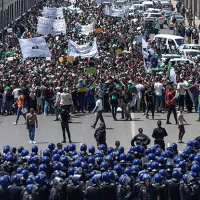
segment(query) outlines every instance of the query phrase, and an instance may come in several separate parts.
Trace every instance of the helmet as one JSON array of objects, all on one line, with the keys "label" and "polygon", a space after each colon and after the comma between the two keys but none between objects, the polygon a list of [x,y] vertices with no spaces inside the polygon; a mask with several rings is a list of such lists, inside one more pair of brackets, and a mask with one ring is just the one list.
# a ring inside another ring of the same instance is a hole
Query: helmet
[{"label": "helmet", "polygon": [[180,171],[178,170],[173,170],[172,175],[172,177],[179,180],[180,179],[182,175]]},{"label": "helmet", "polygon": [[36,173],[37,171],[37,166],[34,164],[30,164],[28,168],[29,171],[33,173]]},{"label": "helmet", "polygon": [[107,172],[103,172],[102,176],[102,180],[105,182],[109,182],[110,180],[109,173]]},{"label": "helmet", "polygon": [[109,179],[114,180],[115,180],[115,173],[113,171],[109,171],[108,173],[109,175]]},{"label": "helmet", "polygon": [[29,155],[29,151],[28,150],[24,150],[21,152],[21,156],[24,157]]},{"label": "helmet", "polygon": [[186,168],[186,163],[184,161],[180,161],[178,165],[178,167],[185,170]]},{"label": "helmet", "polygon": [[52,153],[55,154],[57,154],[58,153],[58,149],[53,149]]},{"label": "helmet", "polygon": [[25,169],[22,167],[18,167],[16,172],[18,173],[16,174],[19,174]]},{"label": "helmet", "polygon": [[76,168],[81,167],[81,161],[77,160],[74,162],[74,167]]},{"label": "helmet", "polygon": [[147,162],[146,166],[147,170],[151,170],[152,164],[152,162],[150,161],[148,162]]},{"label": "helmet", "polygon": [[74,185],[77,185],[79,180],[80,180],[81,175],[77,174],[76,174],[72,176],[71,180]]},{"label": "helmet", "polygon": [[191,153],[189,156],[189,159],[191,162],[194,161],[195,154]]},{"label": "helmet", "polygon": [[42,159],[42,163],[45,164],[47,164],[47,166],[50,162],[50,158],[46,156],[45,155]]},{"label": "helmet", "polygon": [[200,172],[200,168],[199,165],[196,164],[191,167],[191,171],[198,174]]},{"label": "helmet", "polygon": [[31,194],[33,190],[37,190],[39,188],[35,185],[33,184],[29,184],[26,186],[26,190],[28,194]]},{"label": "helmet", "polygon": [[38,146],[34,145],[32,148],[32,152],[36,154],[38,153]]},{"label": "helmet", "polygon": [[101,144],[98,148],[99,150],[106,151],[106,146],[103,144]]},{"label": "helmet", "polygon": [[117,174],[121,174],[122,173],[122,169],[120,165],[118,164],[114,166],[114,170],[115,170]]},{"label": "helmet", "polygon": [[74,144],[70,144],[69,147],[69,151],[75,151],[76,149],[76,145]]},{"label": "helmet", "polygon": [[193,147],[195,148],[199,148],[199,141],[197,140],[193,140]]},{"label": "helmet", "polygon": [[109,147],[107,150],[107,154],[109,154],[113,152],[114,151],[113,147]]},{"label": "helmet", "polygon": [[90,156],[88,159],[88,164],[94,164],[95,163],[95,159],[94,156]]},{"label": "helmet", "polygon": [[96,159],[95,157],[95,162],[99,165],[103,162],[103,158],[101,157],[97,157]]},{"label": "helmet", "polygon": [[3,153],[7,154],[10,150],[10,146],[9,145],[5,145],[7,146],[4,146],[3,151]]},{"label": "helmet", "polygon": [[58,171],[62,169],[62,166],[60,162],[56,163],[53,167],[54,172],[55,171],[58,170]]},{"label": "helmet", "polygon": [[154,154],[152,153],[151,152],[148,156],[148,160],[155,160],[156,158]]},{"label": "helmet", "polygon": [[91,178],[96,174],[96,171],[92,171],[89,176],[91,180]]},{"label": "helmet", "polygon": [[66,165],[64,166],[68,165],[68,158],[65,156],[61,156],[59,161],[64,165]]},{"label": "helmet", "polygon": [[87,145],[86,144],[82,144],[80,147],[80,151],[86,152],[87,150]]},{"label": "helmet", "polygon": [[155,156],[158,156],[156,157],[161,156],[162,150],[161,149],[157,149],[155,153]]},{"label": "helmet", "polygon": [[127,174],[129,177],[131,174],[131,166],[130,168],[129,166],[124,169],[124,174]]},{"label": "helmet", "polygon": [[69,167],[68,170],[68,175],[74,175],[75,169],[73,167]]},{"label": "helmet", "polygon": [[158,173],[154,175],[154,181],[157,183],[161,183],[162,181],[162,176]]},{"label": "helmet", "polygon": [[68,153],[69,151],[69,146],[68,145],[64,147],[64,151]]},{"label": "helmet", "polygon": [[151,179],[150,175],[148,174],[144,174],[142,180],[145,181],[150,181]]},{"label": "helmet", "polygon": [[66,175],[67,174],[61,171],[56,171],[55,176],[55,177],[59,177],[65,179]]},{"label": "helmet", "polygon": [[95,174],[92,178],[91,180],[93,184],[98,184],[100,182],[101,174]]},{"label": "helmet", "polygon": [[132,154],[128,153],[127,156],[127,160],[128,162],[132,162],[134,158],[134,156]]},{"label": "helmet", "polygon": [[159,170],[159,166],[158,162],[152,162],[151,169],[152,167],[152,171],[158,171]]},{"label": "helmet", "polygon": [[53,184],[56,185],[63,185],[64,184],[64,180],[63,179],[59,177],[55,177],[53,180]]},{"label": "helmet", "polygon": [[60,155],[58,154],[54,154],[52,158],[54,162],[55,161],[59,161],[60,157]]},{"label": "helmet", "polygon": [[167,173],[165,169],[161,169],[160,171],[159,169],[159,174],[164,177],[168,176],[167,175]]},{"label": "helmet", "polygon": [[185,179],[184,177],[184,182],[188,181],[187,180],[191,181],[195,179],[189,174],[186,174]]},{"label": "helmet", "polygon": [[193,142],[192,141],[188,141],[187,146],[189,146],[193,148]]},{"label": "helmet", "polygon": [[199,165],[200,165],[198,161],[192,161],[192,165],[196,164]]},{"label": "helmet", "polygon": [[168,156],[167,152],[162,152],[161,155],[165,160],[166,158],[167,160]]},{"label": "helmet", "polygon": [[159,144],[155,144],[154,146],[156,149],[160,149],[161,148]]},{"label": "helmet", "polygon": [[6,160],[6,161],[11,162],[14,160],[14,159],[13,155],[7,155]]},{"label": "helmet", "polygon": [[49,145],[48,143],[48,148],[53,151],[55,148],[55,144],[54,143],[50,143]]},{"label": "helmet", "polygon": [[181,157],[177,157],[175,161],[177,163],[175,164],[179,164],[182,160],[183,162],[183,158]]},{"label": "helmet", "polygon": [[77,152],[75,151],[74,150],[71,154],[72,157],[77,155]]},{"label": "helmet", "polygon": [[111,155],[109,155],[105,157],[105,160],[108,161],[113,162],[114,159],[113,158]]},{"label": "helmet", "polygon": [[141,160],[137,159],[134,159],[133,164],[134,165],[142,166],[141,165]]},{"label": "helmet", "polygon": [[24,149],[25,148],[21,146],[19,147],[18,148],[18,153],[20,154]]},{"label": "helmet", "polygon": [[26,181],[26,185],[33,184],[34,184],[34,182],[33,178],[28,178]]},{"label": "helmet", "polygon": [[103,161],[100,165],[100,170],[107,170],[108,169],[108,165],[107,162]]},{"label": "helmet", "polygon": [[127,155],[124,153],[122,153],[122,155],[121,153],[119,157],[120,161],[121,162],[126,162],[127,160]]},{"label": "helmet", "polygon": [[21,181],[21,178],[20,174],[17,174],[12,177],[12,182],[17,185],[19,185]]},{"label": "helmet", "polygon": [[39,176],[41,175],[36,175],[35,179],[34,180],[35,183],[39,184],[39,185],[43,183],[43,179]]},{"label": "helmet", "polygon": [[139,167],[137,165],[133,165],[131,168],[131,173],[134,174],[138,174],[139,172]]},{"label": "helmet", "polygon": [[200,155],[196,155],[194,158],[194,161],[198,161],[200,164]]},{"label": "helmet", "polygon": [[83,162],[82,161],[81,166],[83,170],[87,170],[88,168],[88,163],[87,162]]},{"label": "helmet", "polygon": [[42,172],[47,172],[47,168],[46,164],[41,164],[39,167],[39,172],[44,171]]},{"label": "helmet", "polygon": [[173,143],[170,145],[175,152],[177,149],[177,144],[175,143]]},{"label": "helmet", "polygon": [[165,163],[165,161],[163,157],[159,157],[158,156],[157,161],[159,165],[159,166],[163,166]]},{"label": "helmet", "polygon": [[122,185],[128,184],[131,180],[131,178],[126,174],[122,174],[119,179],[119,183]]},{"label": "helmet", "polygon": [[119,154],[124,153],[124,147],[120,146],[117,150],[121,153]]},{"label": "helmet", "polygon": [[49,150],[44,150],[43,152],[43,156],[47,156],[50,157],[50,153]]},{"label": "helmet", "polygon": [[150,148],[147,148],[145,151],[146,156],[147,155],[151,153],[152,153]]},{"label": "helmet", "polygon": [[24,178],[28,178],[29,173],[28,170],[22,170],[21,174],[22,174]]},{"label": "helmet", "polygon": [[195,180],[196,176],[196,173],[192,172],[189,172],[189,173]]},{"label": "helmet", "polygon": [[88,151],[90,154],[94,154],[95,152],[95,147],[94,146],[90,146],[88,150]]},{"label": "helmet", "polygon": [[58,152],[58,153],[60,156],[65,155],[65,151],[63,149],[59,149]]}]

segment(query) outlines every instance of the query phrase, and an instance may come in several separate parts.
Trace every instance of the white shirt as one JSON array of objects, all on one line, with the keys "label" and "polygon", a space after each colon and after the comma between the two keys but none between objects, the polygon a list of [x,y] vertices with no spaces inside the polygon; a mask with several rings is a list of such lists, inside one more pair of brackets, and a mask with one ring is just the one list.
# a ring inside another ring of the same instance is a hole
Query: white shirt
[{"label": "white shirt", "polygon": [[97,111],[102,111],[103,110],[102,101],[103,100],[99,99],[96,101],[96,106],[97,108],[98,106]]},{"label": "white shirt", "polygon": [[142,94],[141,89],[145,87],[141,84],[137,84],[136,87],[138,93],[138,97],[141,98],[142,98]]},{"label": "white shirt", "polygon": [[164,88],[163,89],[163,84],[158,82],[154,84],[155,94],[158,96],[162,96],[162,91]]},{"label": "white shirt", "polygon": [[17,99],[18,97],[18,91],[21,89],[17,88],[13,90],[12,94],[14,95],[14,99]]},{"label": "white shirt", "polygon": [[179,95],[184,95],[185,94],[185,90],[182,88],[186,86],[185,85],[184,83],[178,83],[177,88],[177,89],[179,93]]},{"label": "white shirt", "polygon": [[62,92],[61,97],[60,105],[71,105],[72,103],[71,99],[72,101],[71,94],[69,93],[63,93]]}]

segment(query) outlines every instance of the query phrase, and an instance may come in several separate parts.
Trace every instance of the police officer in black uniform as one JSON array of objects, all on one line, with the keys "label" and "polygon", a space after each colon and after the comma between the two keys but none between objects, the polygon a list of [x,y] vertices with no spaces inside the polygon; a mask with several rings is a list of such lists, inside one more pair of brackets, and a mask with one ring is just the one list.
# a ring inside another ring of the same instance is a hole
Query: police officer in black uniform
[{"label": "police officer in black uniform", "polygon": [[152,119],[154,119],[155,103],[155,93],[152,89],[152,87],[148,87],[148,89],[145,93],[144,98],[147,109],[146,116],[146,118],[148,118],[148,114],[150,110],[152,113]]},{"label": "police officer in black uniform", "polygon": [[168,135],[165,129],[166,128],[161,127],[162,123],[161,120],[158,120],[157,123],[158,127],[153,130],[153,132],[152,136],[155,140],[154,139],[154,144],[159,144],[161,148],[161,149],[165,151],[165,146],[164,137],[166,137]]},{"label": "police officer in black uniform", "polygon": [[131,146],[135,146],[135,141],[136,143],[136,145],[141,145],[145,147],[146,149],[147,145],[149,145],[151,141],[149,137],[147,135],[143,134],[143,130],[144,129],[140,128],[138,130],[139,133],[136,135],[134,137],[131,141]]},{"label": "police officer in black uniform", "polygon": [[69,121],[68,123],[69,119],[69,113],[65,107],[63,106],[62,105],[60,114],[59,116],[61,124],[61,126],[63,133],[63,139],[62,143],[66,143],[66,139],[65,128],[68,134],[69,143],[72,143],[71,138],[69,127]]}]

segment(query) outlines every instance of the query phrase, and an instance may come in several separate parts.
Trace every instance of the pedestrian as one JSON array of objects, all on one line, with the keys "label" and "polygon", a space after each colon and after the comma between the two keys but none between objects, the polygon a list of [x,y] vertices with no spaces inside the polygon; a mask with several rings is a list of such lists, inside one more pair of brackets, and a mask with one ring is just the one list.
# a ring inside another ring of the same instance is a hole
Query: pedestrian
[{"label": "pedestrian", "polygon": [[14,107],[17,103],[18,110],[17,108],[17,115],[16,122],[12,123],[15,125],[17,125],[20,115],[22,114],[26,122],[26,118],[24,110],[24,97],[21,90],[18,91],[18,96],[17,100],[13,105]]},{"label": "pedestrian", "polygon": [[94,123],[94,124],[90,127],[95,128],[98,121],[100,119],[101,122],[105,125],[104,119],[102,114],[103,108],[102,104],[102,100],[97,93],[96,98],[97,98],[96,105],[93,111],[94,112],[96,112],[96,119]]},{"label": "pedestrian", "polygon": [[100,123],[100,127],[99,128],[95,130],[95,132],[94,136],[97,143],[97,147],[99,147],[99,145],[104,144],[106,147],[107,150],[106,138],[106,134],[105,125],[104,123]]},{"label": "pedestrian", "polygon": [[116,117],[117,113],[117,109],[119,97],[119,95],[116,90],[116,87],[115,89],[114,87],[113,92],[110,93],[109,98],[109,103],[111,104],[112,112],[113,119],[116,121],[118,119]]},{"label": "pedestrian", "polygon": [[66,88],[64,88],[63,91],[63,93],[61,93],[60,101],[60,105],[65,107],[68,112],[69,114],[70,112],[70,111],[72,103],[72,99],[71,94],[70,94],[68,89]]},{"label": "pedestrian", "polygon": [[58,117],[59,115],[60,104],[61,96],[60,91],[60,87],[57,87],[55,88],[56,92],[56,98],[54,104],[54,110],[56,115],[56,119],[53,121],[59,121]]},{"label": "pedestrian", "polygon": [[61,124],[61,126],[63,134],[63,141],[60,143],[66,143],[66,139],[65,128],[66,130],[68,135],[69,143],[72,143],[71,138],[69,127],[69,123],[68,123],[70,115],[69,117],[69,113],[67,109],[65,109],[67,108],[63,106],[62,105],[61,110],[59,117]]},{"label": "pedestrian", "polygon": [[179,134],[178,143],[183,143],[182,139],[185,133],[184,122],[187,124],[187,123],[183,115],[183,110],[184,112],[183,107],[180,107],[180,110],[177,117],[178,123]]},{"label": "pedestrian", "polygon": [[162,150],[165,151],[165,146],[164,137],[166,137],[168,135],[165,129],[166,128],[161,127],[162,123],[161,120],[158,120],[157,123],[158,127],[153,130],[153,132],[152,136],[155,140],[154,139],[154,144],[159,144]]},{"label": "pedestrian", "polygon": [[29,143],[35,144],[36,142],[34,141],[35,135],[35,127],[38,128],[38,124],[37,115],[36,115],[34,110],[32,107],[26,117],[26,123],[29,134],[29,139],[30,139]]}]

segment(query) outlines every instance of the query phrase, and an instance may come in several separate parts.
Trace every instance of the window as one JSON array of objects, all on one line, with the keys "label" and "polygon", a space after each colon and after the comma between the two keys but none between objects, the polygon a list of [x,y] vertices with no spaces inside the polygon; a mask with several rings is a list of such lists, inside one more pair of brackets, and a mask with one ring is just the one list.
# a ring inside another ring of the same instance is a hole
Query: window
[{"label": "window", "polygon": [[184,44],[184,39],[175,39],[176,43],[180,46],[180,45]]}]

